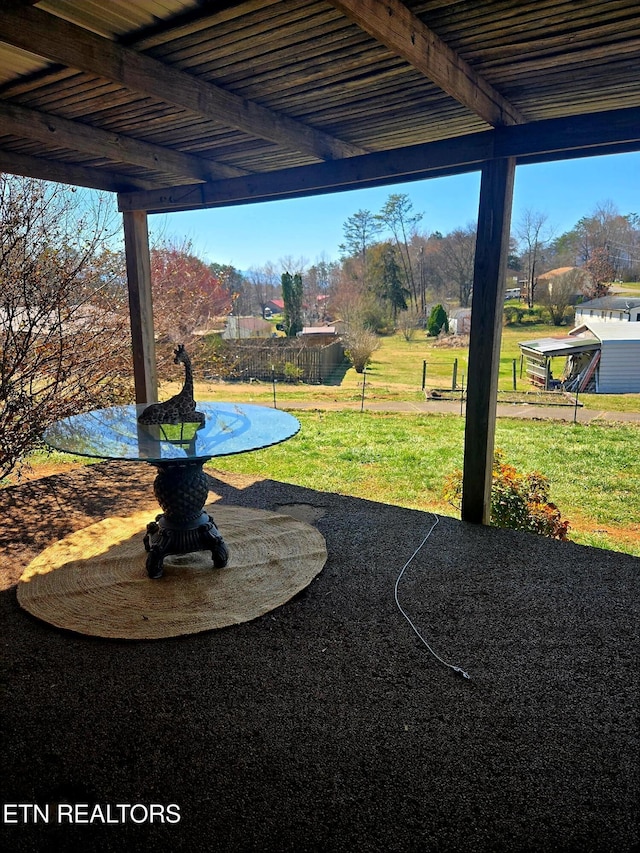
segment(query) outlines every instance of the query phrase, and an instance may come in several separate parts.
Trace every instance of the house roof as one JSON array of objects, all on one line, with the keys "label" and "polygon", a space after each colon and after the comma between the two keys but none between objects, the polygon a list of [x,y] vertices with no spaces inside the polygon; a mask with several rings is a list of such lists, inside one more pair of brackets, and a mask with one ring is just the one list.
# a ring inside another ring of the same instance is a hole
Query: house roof
[{"label": "house roof", "polygon": [[310,326],[308,327],[303,327],[302,331],[298,334],[305,336],[310,335],[336,335],[336,326]]},{"label": "house roof", "polygon": [[602,343],[613,342],[626,342],[633,341],[640,342],[640,323],[612,322],[593,321],[589,319],[585,319],[584,323],[571,330],[570,335],[575,336],[584,334],[589,335],[595,335]]},{"label": "house roof", "polygon": [[575,339],[568,338],[545,338],[522,342],[518,344],[523,353],[529,353],[548,357],[565,356],[600,348],[600,340],[594,336],[587,336]]},{"label": "house roof", "polygon": [[252,317],[237,317],[231,316],[227,318],[227,328],[238,328],[250,331],[258,331],[266,329],[271,329],[271,325],[266,321],[260,318]]},{"label": "house roof", "polygon": [[640,307],[640,298],[632,298],[621,296],[606,296],[583,302],[575,307],[581,311],[584,309],[596,309],[624,310],[630,308]]},{"label": "house roof", "polygon": [[544,279],[557,277],[565,274],[573,270],[577,269],[585,276],[589,275],[586,270],[582,270],[576,267],[572,266],[563,266],[565,267],[556,268],[543,273],[539,277],[540,279]]},{"label": "house roof", "polygon": [[0,15],[0,170],[119,192],[121,210],[180,210],[310,194],[476,170],[489,159],[514,156],[519,163],[640,149],[640,18],[636,0],[507,0],[452,3],[448,0],[285,0],[225,0],[110,0],[109,4],[76,0],[5,0]]}]

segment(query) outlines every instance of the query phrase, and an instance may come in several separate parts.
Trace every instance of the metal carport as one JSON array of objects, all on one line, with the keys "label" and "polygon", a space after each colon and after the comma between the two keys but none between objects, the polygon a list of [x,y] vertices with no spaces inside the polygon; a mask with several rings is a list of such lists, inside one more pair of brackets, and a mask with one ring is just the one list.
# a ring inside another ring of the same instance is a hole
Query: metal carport
[{"label": "metal carport", "polygon": [[521,355],[526,361],[526,374],[533,383],[540,386],[546,390],[550,390],[552,378],[551,371],[551,360],[556,357],[567,357],[584,353],[594,353],[600,350],[600,341],[595,336],[577,339],[567,338],[562,339],[554,338],[543,338],[519,343]]}]

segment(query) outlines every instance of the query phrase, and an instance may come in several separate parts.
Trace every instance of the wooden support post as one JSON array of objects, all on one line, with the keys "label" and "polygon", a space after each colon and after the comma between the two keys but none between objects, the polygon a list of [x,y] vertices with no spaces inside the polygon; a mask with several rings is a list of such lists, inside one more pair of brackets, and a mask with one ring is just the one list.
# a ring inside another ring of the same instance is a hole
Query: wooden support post
[{"label": "wooden support post", "polygon": [[133,364],[136,402],[143,403],[156,401],[158,392],[155,353],[150,261],[147,220],[147,212],[138,210],[123,213],[126,259],[131,325]]},{"label": "wooden support post", "polygon": [[494,448],[497,391],[503,307],[515,165],[513,157],[485,162],[482,170],[474,272],[468,370],[462,505],[462,520],[471,522],[488,524],[490,520],[492,472]]}]

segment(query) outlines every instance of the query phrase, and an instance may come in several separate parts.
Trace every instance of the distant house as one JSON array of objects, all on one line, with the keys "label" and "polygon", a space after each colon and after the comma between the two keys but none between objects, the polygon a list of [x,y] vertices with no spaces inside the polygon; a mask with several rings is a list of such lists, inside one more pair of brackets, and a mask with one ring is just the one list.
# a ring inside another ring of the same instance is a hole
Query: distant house
[{"label": "distant house", "polygon": [[284,301],[281,299],[273,299],[268,301],[264,307],[265,313],[270,312],[271,315],[280,314],[284,313]]},{"label": "distant house", "polygon": [[[538,276],[538,280],[543,279],[552,279],[565,274],[577,268],[570,266],[563,266],[565,267],[556,268],[543,273]],[[584,274],[588,279],[588,274],[584,270]]]},{"label": "distant house", "polygon": [[300,335],[336,335],[336,326],[321,325],[323,326],[305,326],[299,334]]},{"label": "distant house", "polygon": [[298,337],[313,345],[326,345],[338,340],[338,335],[335,326],[306,326],[298,333]]},{"label": "distant house", "polygon": [[232,340],[254,338],[271,338],[273,331],[271,324],[261,318],[251,317],[244,317],[228,316],[226,327],[222,334],[222,338],[226,340]]},{"label": "distant house", "polygon": [[640,322],[640,299],[621,296],[605,296],[582,303],[576,306],[575,313],[575,320],[576,326],[588,321],[611,322]]},{"label": "distant house", "polygon": [[[576,284],[580,287],[588,287],[592,280],[591,277],[586,270],[575,267],[567,266],[550,270],[538,276],[537,284],[539,294],[543,290],[547,290],[551,296],[553,292],[554,281],[564,275],[575,270],[578,274]],[[577,290],[571,297],[570,302],[573,305],[581,301],[583,297],[581,290]]]}]

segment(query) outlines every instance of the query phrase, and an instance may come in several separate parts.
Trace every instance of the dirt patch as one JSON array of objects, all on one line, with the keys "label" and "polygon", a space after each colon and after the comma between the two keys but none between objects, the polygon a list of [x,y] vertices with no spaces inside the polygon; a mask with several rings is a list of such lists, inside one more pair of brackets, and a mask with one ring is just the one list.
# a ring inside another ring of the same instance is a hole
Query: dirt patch
[{"label": "dirt patch", "polygon": [[276,510],[281,513],[308,524],[313,524],[326,514],[326,510],[322,507],[309,504],[295,503],[289,504],[278,504]]},{"label": "dirt patch", "polygon": [[4,479],[3,485],[10,486],[19,485],[23,483],[33,481],[54,475],[64,474],[80,468],[84,467],[83,463],[68,461],[70,462],[43,462],[33,466],[26,464],[22,466]]},{"label": "dirt patch", "polygon": [[433,342],[433,348],[467,348],[469,345],[469,335],[439,335]]},{"label": "dirt patch", "polygon": [[569,540],[576,540],[580,536],[598,537],[602,540],[600,545],[597,541],[588,543],[596,547],[602,547],[608,550],[616,550],[624,553],[635,554],[640,540],[640,523],[634,523],[626,525],[605,523],[598,522],[594,519],[584,516],[573,516],[570,520]]}]

